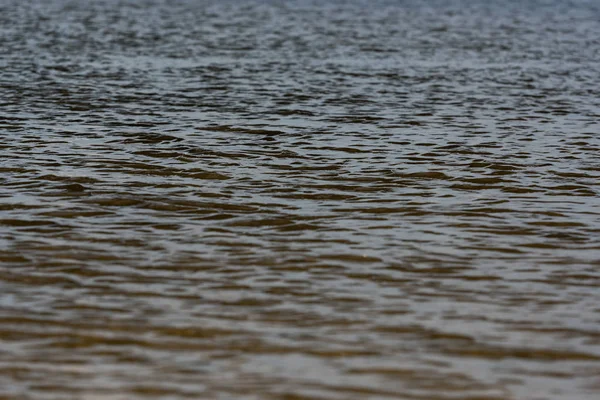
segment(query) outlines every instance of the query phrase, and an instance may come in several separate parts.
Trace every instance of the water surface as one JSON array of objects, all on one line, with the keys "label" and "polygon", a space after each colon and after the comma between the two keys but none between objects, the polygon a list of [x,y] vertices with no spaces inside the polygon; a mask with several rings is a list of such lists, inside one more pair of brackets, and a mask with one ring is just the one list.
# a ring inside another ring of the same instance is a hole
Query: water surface
[{"label": "water surface", "polygon": [[0,399],[374,399],[552,399],[598,399],[600,388],[600,11],[593,1],[293,1],[1,0],[0,17]]}]

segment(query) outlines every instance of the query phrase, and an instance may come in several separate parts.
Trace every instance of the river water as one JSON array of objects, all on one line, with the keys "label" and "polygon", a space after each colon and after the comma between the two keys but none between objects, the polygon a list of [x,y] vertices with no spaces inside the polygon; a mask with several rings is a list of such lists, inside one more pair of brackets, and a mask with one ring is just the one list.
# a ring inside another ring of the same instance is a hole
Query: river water
[{"label": "river water", "polygon": [[301,400],[597,399],[600,395],[600,10],[597,1],[486,1],[480,0],[376,1],[0,0],[0,399],[262,399]]}]

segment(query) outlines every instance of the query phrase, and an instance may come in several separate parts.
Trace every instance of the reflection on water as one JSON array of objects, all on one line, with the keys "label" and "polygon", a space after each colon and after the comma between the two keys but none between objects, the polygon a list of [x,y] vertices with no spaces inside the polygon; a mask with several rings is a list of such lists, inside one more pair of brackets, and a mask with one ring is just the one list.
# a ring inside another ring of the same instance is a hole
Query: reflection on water
[{"label": "reflection on water", "polygon": [[600,10],[595,2],[532,1],[326,2],[292,1],[133,1],[4,0],[0,10],[0,397],[36,399],[596,399],[600,392],[600,138]]}]

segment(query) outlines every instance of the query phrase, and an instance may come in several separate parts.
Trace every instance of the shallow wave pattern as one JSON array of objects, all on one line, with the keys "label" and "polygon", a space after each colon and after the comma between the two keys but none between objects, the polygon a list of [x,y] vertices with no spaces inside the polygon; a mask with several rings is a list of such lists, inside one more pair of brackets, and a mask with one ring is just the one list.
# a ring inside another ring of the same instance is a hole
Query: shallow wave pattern
[{"label": "shallow wave pattern", "polygon": [[0,8],[0,399],[428,399],[598,399],[600,387],[600,9],[592,1],[390,1],[352,2],[139,1],[3,0]]}]

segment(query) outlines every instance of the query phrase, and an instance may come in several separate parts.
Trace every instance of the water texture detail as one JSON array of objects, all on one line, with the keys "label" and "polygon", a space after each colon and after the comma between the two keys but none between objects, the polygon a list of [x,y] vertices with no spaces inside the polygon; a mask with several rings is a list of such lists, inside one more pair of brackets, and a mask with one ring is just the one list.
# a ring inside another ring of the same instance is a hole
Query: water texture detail
[{"label": "water texture detail", "polygon": [[58,399],[475,400],[594,400],[600,397],[600,11],[597,1],[292,1],[0,0],[0,399]]}]

